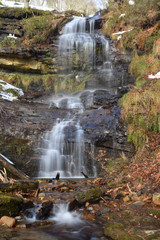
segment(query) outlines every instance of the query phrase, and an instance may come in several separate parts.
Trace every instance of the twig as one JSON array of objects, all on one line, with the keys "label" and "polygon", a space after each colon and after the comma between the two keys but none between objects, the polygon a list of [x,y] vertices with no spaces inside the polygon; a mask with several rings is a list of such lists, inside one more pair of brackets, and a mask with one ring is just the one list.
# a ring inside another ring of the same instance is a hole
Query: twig
[{"label": "twig", "polygon": [[130,193],[132,193],[131,189],[128,184],[127,182],[127,186]]},{"label": "twig", "polygon": [[3,183],[8,183],[9,181],[7,175],[6,169],[4,167],[3,170],[0,170],[1,174],[0,172],[0,178]]},{"label": "twig", "polygon": [[102,197],[100,197],[103,201],[107,203],[107,201]]}]

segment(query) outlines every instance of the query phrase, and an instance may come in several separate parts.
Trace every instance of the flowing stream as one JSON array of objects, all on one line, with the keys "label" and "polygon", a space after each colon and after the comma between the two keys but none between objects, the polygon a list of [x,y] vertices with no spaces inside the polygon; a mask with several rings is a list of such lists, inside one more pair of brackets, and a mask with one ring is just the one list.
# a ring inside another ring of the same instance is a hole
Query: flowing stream
[{"label": "flowing stream", "polygon": [[[41,148],[43,154],[41,155],[39,177],[42,178],[54,178],[59,171],[61,178],[72,177],[79,178],[83,176],[82,172],[90,177],[96,177],[96,169],[94,161],[89,165],[90,169],[89,174],[86,166],[87,158],[85,155],[86,140],[84,136],[84,131],[79,121],[78,116],[86,110],[81,97],[82,93],[75,96],[62,96],[58,98],[53,98],[53,102],[57,108],[65,108],[69,110],[74,110],[74,114],[68,114],[67,119],[57,119],[56,123],[55,123],[51,132],[46,133]],[[64,67],[64,71],[67,73],[76,69],[85,71],[89,70],[93,70],[102,65],[102,71],[107,71],[109,78],[112,74],[112,63],[108,60],[109,43],[103,36],[96,33],[95,30],[95,22],[100,16],[96,15],[90,18],[78,17],[74,17],[73,20],[65,25],[63,32],[59,39],[58,53],[59,57],[59,64]],[[94,148],[91,143],[89,146],[91,152],[94,156]],[[93,98],[93,91],[89,90],[90,99]],[[87,103],[92,105],[92,100]]]}]

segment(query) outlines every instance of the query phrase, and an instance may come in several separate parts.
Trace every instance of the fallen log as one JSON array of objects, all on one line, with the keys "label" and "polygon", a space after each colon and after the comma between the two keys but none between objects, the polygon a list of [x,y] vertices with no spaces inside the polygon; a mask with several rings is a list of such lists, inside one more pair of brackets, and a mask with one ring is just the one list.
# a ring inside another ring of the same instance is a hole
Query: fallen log
[{"label": "fallen log", "polygon": [[10,192],[14,192],[23,191],[21,192],[26,193],[37,190],[39,185],[38,181],[17,181],[12,184],[8,183],[0,183],[0,191],[3,192],[9,193]]},{"label": "fallen log", "polygon": [[0,154],[0,164],[8,170],[8,172],[9,172],[15,177],[18,179],[25,180],[29,179],[29,176],[28,176],[24,173],[15,167],[13,162],[11,162],[8,158],[7,159],[4,155]]}]

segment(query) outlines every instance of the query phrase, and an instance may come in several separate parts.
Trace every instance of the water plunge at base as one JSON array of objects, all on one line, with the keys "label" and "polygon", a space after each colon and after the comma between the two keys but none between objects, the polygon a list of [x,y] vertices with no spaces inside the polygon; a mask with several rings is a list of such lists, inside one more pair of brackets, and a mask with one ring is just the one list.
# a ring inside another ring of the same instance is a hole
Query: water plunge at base
[{"label": "water plunge at base", "polygon": [[[55,222],[60,225],[66,225],[74,227],[72,226],[78,225],[84,223],[84,219],[83,221],[81,217],[76,211],[72,211],[72,212],[68,210],[68,204],[55,204],[53,207],[53,208],[50,215],[46,220]],[[29,223],[33,223],[40,220],[38,217],[39,211],[40,207],[41,209],[41,204],[34,204],[36,205],[32,208],[26,210],[24,214],[24,219]]]},{"label": "water plunge at base", "polygon": [[54,216],[51,218],[49,219],[54,221],[58,224],[62,225],[66,225],[73,226],[79,224],[77,225],[84,223],[84,221],[83,221],[78,213],[74,211],[75,212],[72,212],[68,211],[68,205],[66,204],[60,204],[62,205],[58,205],[53,208]]}]

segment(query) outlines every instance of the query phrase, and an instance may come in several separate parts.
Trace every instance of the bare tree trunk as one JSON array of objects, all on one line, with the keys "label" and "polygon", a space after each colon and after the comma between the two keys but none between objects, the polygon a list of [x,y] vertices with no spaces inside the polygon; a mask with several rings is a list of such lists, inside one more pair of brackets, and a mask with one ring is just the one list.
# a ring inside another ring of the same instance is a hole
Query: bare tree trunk
[{"label": "bare tree trunk", "polygon": [[8,159],[7,161],[6,159],[1,153],[0,155],[0,165],[1,163],[3,167],[7,169],[5,170],[9,170],[7,171],[9,172],[15,177],[19,179],[25,180],[29,179],[29,175],[28,177],[26,174],[19,170],[14,167],[12,163],[10,163]]},{"label": "bare tree trunk", "polygon": [[29,4],[30,0],[25,0],[24,3],[24,8],[28,8],[27,9],[29,8]]}]

